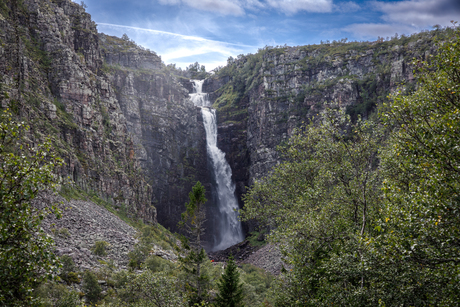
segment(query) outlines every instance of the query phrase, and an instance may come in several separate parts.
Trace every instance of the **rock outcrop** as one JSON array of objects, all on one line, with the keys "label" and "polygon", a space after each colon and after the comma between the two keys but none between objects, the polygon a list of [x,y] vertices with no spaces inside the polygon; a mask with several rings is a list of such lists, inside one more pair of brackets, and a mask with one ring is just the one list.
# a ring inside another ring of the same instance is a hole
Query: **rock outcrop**
[{"label": "rock outcrop", "polygon": [[142,218],[145,222],[152,223],[156,221],[155,209],[151,204],[152,189],[142,178],[139,165],[133,154],[136,146],[129,134],[126,121],[110,81],[102,69],[103,63],[95,24],[81,6],[71,1],[65,0],[46,1],[27,0],[23,1],[6,1],[2,6],[0,25],[0,37],[2,44],[2,56],[0,60],[2,106],[7,107],[21,118],[26,120],[31,127],[29,137],[32,144],[40,142],[47,136],[51,136],[56,152],[63,158],[65,163],[61,170],[62,178],[70,177],[75,183],[74,188],[89,194],[95,193],[118,208],[122,205],[127,207],[131,215]]},{"label": "rock outcrop", "polygon": [[267,47],[256,53],[230,60],[228,65],[204,82],[203,90],[207,92],[217,111],[219,126],[219,146],[225,152],[231,165],[239,196],[246,191],[244,187],[267,175],[280,160],[276,148],[290,137],[295,129],[307,124],[326,107],[343,108],[354,118],[361,116],[366,118],[374,112],[377,105],[386,99],[387,95],[398,88],[408,91],[414,90],[415,85],[413,73],[412,59],[416,58],[424,60],[437,49],[433,42],[436,36],[445,35],[439,31],[432,31],[383,42],[363,42],[341,43],[293,47]]},{"label": "rock outcrop", "polygon": [[97,195],[118,209],[125,206],[132,217],[141,218],[147,223],[155,223],[158,219],[166,227],[175,230],[192,186],[198,180],[207,183],[205,136],[199,112],[188,99],[188,92],[168,71],[155,53],[138,46],[127,38],[117,38],[98,33],[94,22],[81,6],[69,0],[26,0],[20,1],[7,1],[1,6],[0,31],[0,73],[0,92],[3,107],[8,107],[19,117],[28,121],[31,127],[30,140],[33,145],[51,134],[56,151],[66,162],[61,170],[61,177],[70,177],[74,182],[73,188],[81,190],[90,195]]},{"label": "rock outcrop", "polygon": [[[81,6],[70,0],[5,0],[0,5],[0,96],[2,108],[8,108],[31,126],[28,136],[31,147],[50,136],[55,150],[65,163],[60,172],[61,177],[73,179],[71,187],[87,195],[97,196],[117,209],[126,208],[129,215],[149,223],[159,222],[174,232],[192,186],[199,180],[211,191],[207,160],[205,135],[200,111],[187,99],[192,87],[187,77],[190,72],[175,74],[174,66],[165,66],[158,55],[137,45],[126,37],[118,38],[98,33],[94,22]],[[309,122],[326,107],[344,107],[351,116],[369,117],[381,101],[399,86],[410,92],[414,87],[411,60],[415,58],[425,59],[435,51],[434,38],[445,34],[438,30],[387,41],[337,43],[308,46],[265,48],[255,54],[229,59],[228,64],[205,81],[203,91],[208,93],[218,116],[218,146],[224,151],[231,166],[239,200],[251,183],[265,176],[280,159],[275,148],[291,136],[295,129]],[[199,76],[207,75],[200,70]]]},{"label": "rock outcrop", "polygon": [[200,112],[189,99],[189,91],[184,88],[178,80],[165,69],[160,69],[161,60],[156,54],[138,47],[132,42],[109,36],[100,33],[100,41],[108,78],[115,91],[117,100],[126,119],[128,130],[136,146],[136,155],[148,182],[154,188],[152,201],[157,210],[157,218],[162,225],[176,232],[181,213],[186,209],[184,205],[188,200],[188,194],[194,184],[199,181],[206,185],[209,181],[207,169],[205,134]]},{"label": "rock outcrop", "polygon": [[[129,260],[128,254],[134,247],[137,242],[135,229],[113,214],[106,209],[90,201],[72,200],[68,201],[61,197],[57,196],[48,195],[43,198],[38,198],[35,202],[38,206],[41,203],[59,203],[59,208],[62,214],[61,219],[56,219],[54,215],[49,215],[42,224],[43,229],[53,236],[56,248],[56,254],[60,256],[67,255],[71,257],[80,270],[93,269],[102,267],[100,260],[107,262],[111,262],[116,267],[126,269]],[[107,256],[97,256],[93,251],[96,242],[103,241],[109,243],[106,248]]]}]

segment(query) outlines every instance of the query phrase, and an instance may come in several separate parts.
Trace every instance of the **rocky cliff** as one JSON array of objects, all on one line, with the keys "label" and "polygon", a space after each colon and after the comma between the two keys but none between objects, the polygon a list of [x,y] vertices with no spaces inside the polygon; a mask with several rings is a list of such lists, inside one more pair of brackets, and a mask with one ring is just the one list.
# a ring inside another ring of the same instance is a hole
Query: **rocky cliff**
[{"label": "rocky cliff", "polygon": [[[0,2],[0,97],[2,105],[30,124],[29,140],[31,146],[50,136],[57,153],[66,161],[59,174],[72,180],[70,189],[103,199],[117,210],[127,211],[129,215],[151,223],[158,221],[174,231],[192,186],[198,179],[211,191],[207,162],[204,130],[200,113],[188,100],[191,83],[171,66],[165,66],[158,55],[137,45],[126,37],[118,38],[98,33],[96,25],[81,6],[69,0],[8,0]],[[436,30],[379,42],[335,42],[331,44],[290,47],[266,47],[253,54],[229,59],[228,64],[204,82],[203,91],[208,93],[218,116],[218,146],[225,152],[231,166],[239,200],[253,181],[266,175],[279,160],[276,147],[289,138],[295,129],[310,121],[326,107],[344,107],[351,116],[371,117],[377,105],[391,92],[400,86],[410,92],[414,87],[411,62],[413,57],[424,59],[435,51],[434,40],[445,35],[445,31]]]},{"label": "rocky cliff", "polygon": [[116,93],[116,97],[126,119],[128,130],[131,134],[136,147],[136,155],[148,182],[154,188],[152,201],[157,210],[158,219],[162,225],[173,230],[177,230],[177,224],[188,200],[188,194],[192,187],[198,180],[207,186],[208,180],[205,134],[200,112],[189,99],[189,93],[164,66],[156,54],[138,47],[131,41],[100,34],[100,42],[104,59],[106,73]]},{"label": "rocky cliff", "polygon": [[81,6],[69,0],[37,0],[7,1],[0,3],[0,91],[2,107],[7,108],[31,125],[29,138],[32,145],[50,136],[57,153],[66,161],[59,175],[74,180],[69,188],[102,198],[118,210],[126,210],[132,217],[141,218],[146,222],[155,223],[157,219],[164,225],[175,228],[192,185],[197,180],[207,181],[204,132],[198,112],[188,99],[188,92],[165,70],[160,58],[155,53],[138,46],[128,39],[121,39],[99,34],[96,25]]},{"label": "rocky cliff", "polygon": [[309,122],[326,107],[342,107],[354,118],[361,116],[365,118],[375,115],[376,106],[386,99],[387,95],[398,88],[408,91],[413,90],[415,85],[411,62],[415,58],[424,60],[436,50],[434,41],[447,33],[438,31],[420,33],[407,37],[394,38],[388,41],[339,43],[290,47],[266,47],[255,54],[241,55],[234,59],[230,58],[227,65],[206,81],[203,88],[208,93],[217,110],[219,126],[219,147],[225,151],[232,167],[234,179],[237,183],[237,192],[240,196],[253,181],[267,175],[272,167],[280,160],[275,148],[290,137],[295,129]]}]

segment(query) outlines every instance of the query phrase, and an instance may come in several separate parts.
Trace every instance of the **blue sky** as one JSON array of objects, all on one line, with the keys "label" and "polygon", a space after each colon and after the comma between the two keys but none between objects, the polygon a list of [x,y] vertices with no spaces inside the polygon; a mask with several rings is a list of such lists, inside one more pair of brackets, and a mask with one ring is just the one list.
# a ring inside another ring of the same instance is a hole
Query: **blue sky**
[{"label": "blue sky", "polygon": [[319,43],[328,40],[339,40],[343,38],[350,40],[376,40],[378,36],[389,37],[399,34],[409,34],[426,29],[431,29],[433,25],[449,26],[451,20],[460,21],[460,0],[401,0],[397,1],[385,0],[375,1],[303,0],[121,0],[85,0],[86,10],[97,24],[99,32],[121,37],[125,33],[137,43],[158,53],[166,64],[173,63],[183,68],[197,61],[205,66],[208,71],[220,65],[225,65],[228,57],[257,52],[258,48],[266,46],[288,45],[293,46]]}]

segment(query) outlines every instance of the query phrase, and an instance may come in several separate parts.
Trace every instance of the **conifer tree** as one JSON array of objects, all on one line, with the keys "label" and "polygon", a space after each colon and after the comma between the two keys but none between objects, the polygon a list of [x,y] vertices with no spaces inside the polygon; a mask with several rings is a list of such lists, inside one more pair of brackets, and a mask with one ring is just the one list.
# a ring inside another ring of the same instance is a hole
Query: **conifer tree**
[{"label": "conifer tree", "polygon": [[216,307],[240,307],[244,306],[243,301],[242,303],[244,297],[242,284],[239,279],[239,272],[237,271],[237,267],[233,258],[233,256],[230,256],[224,273],[221,278],[218,282],[219,291],[216,298]]},{"label": "conifer tree", "polygon": [[185,286],[188,293],[190,307],[191,306],[208,300],[208,295],[206,290],[209,278],[202,269],[204,263],[209,260],[201,243],[201,238],[204,233],[203,225],[205,221],[205,209],[204,205],[207,200],[205,197],[205,187],[198,181],[189,194],[190,202],[186,204],[186,210],[182,215],[182,221],[178,224],[185,228],[189,237],[182,236],[181,239],[182,250],[178,253],[186,256],[179,256],[182,267],[188,276]]}]

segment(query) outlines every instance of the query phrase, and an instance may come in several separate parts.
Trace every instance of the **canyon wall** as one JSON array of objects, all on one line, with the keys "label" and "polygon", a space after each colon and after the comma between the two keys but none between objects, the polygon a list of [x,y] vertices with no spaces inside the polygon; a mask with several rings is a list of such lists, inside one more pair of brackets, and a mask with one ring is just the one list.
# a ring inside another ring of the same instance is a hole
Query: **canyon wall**
[{"label": "canyon wall", "polygon": [[214,106],[217,110],[219,126],[219,146],[226,153],[230,163],[240,199],[252,182],[262,178],[280,161],[276,148],[290,137],[295,129],[314,121],[314,117],[326,108],[345,108],[351,118],[376,116],[376,107],[387,99],[388,94],[398,89],[409,92],[415,88],[414,67],[411,63],[414,58],[424,60],[435,51],[435,40],[440,39],[447,34],[439,30],[415,34],[409,37],[404,36],[387,41],[371,42],[358,42],[315,45],[292,47],[266,47],[255,54],[243,55],[228,60],[228,65],[222,68],[206,81],[203,87],[209,94]]},{"label": "canyon wall", "polygon": [[[0,97],[2,106],[31,125],[28,135],[32,147],[49,136],[57,153],[66,161],[60,172],[61,177],[71,179],[70,188],[89,196],[98,198],[133,217],[152,223],[158,222],[175,231],[191,187],[200,180],[208,191],[207,199],[212,199],[204,130],[200,111],[187,99],[192,87],[188,79],[173,68],[165,65],[156,53],[137,45],[127,37],[117,38],[97,32],[97,26],[81,6],[69,0],[5,0],[0,5]],[[387,99],[387,95],[399,88],[409,92],[415,88],[412,58],[427,59],[435,50],[435,39],[441,39],[447,31],[435,30],[378,42],[334,42],[329,44],[289,47],[265,47],[256,53],[229,59],[227,64],[204,81],[203,91],[208,93],[218,116],[218,146],[225,152],[232,169],[237,195],[242,206],[241,198],[253,181],[264,177],[279,160],[276,147],[288,139],[296,129],[310,122],[327,107],[343,107],[352,118],[375,116],[376,107]]]},{"label": "canyon wall", "polygon": [[206,167],[205,139],[199,112],[188,99],[188,93],[164,67],[160,57],[128,40],[112,37],[97,33],[97,26],[81,6],[69,0],[25,0],[21,1],[4,1],[0,6],[0,92],[2,107],[7,108],[19,118],[28,122],[31,128],[28,135],[32,146],[49,136],[58,155],[62,157],[65,163],[60,172],[61,177],[73,180],[65,190],[76,190],[77,194],[100,198],[111,205],[116,210],[122,210],[132,217],[142,219],[147,223],[154,223],[158,220],[165,226],[175,229],[192,185],[199,179],[206,183],[207,176]]}]

